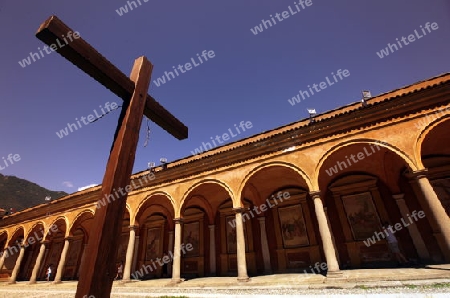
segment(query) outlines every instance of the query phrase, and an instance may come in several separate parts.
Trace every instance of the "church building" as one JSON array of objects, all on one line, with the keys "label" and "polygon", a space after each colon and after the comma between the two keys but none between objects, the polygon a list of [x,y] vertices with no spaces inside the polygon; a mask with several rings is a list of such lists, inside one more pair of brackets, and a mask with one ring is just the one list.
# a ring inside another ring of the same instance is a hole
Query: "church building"
[{"label": "church building", "polygon": [[[387,234],[392,233],[398,241],[398,248],[406,258],[420,264],[450,263],[450,89],[450,72],[436,77],[354,103],[225,145],[134,174],[130,185],[118,192],[128,192],[127,205],[117,258],[111,262],[123,263],[123,280],[169,278],[174,282],[208,276],[234,276],[237,283],[259,275],[290,273],[323,273],[329,278],[340,277],[345,270],[361,268],[371,269],[397,267],[397,261],[387,242]],[[78,280],[81,266],[90,266],[83,262],[95,212],[116,197],[101,197],[101,186],[97,186],[3,217],[0,221],[0,278],[13,282],[45,280],[47,267],[53,267],[52,281]],[[390,232],[382,227],[387,221]]]}]

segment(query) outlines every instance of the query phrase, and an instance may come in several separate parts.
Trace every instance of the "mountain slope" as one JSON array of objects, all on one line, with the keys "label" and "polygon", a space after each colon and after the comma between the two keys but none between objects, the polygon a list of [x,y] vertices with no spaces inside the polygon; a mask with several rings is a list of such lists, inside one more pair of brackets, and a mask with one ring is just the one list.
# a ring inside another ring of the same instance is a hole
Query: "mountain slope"
[{"label": "mountain slope", "polygon": [[12,207],[16,212],[31,207],[45,203],[45,197],[50,196],[53,200],[67,195],[67,193],[60,191],[50,191],[30,181],[13,176],[7,176],[0,174],[0,208],[7,210],[7,211]]}]

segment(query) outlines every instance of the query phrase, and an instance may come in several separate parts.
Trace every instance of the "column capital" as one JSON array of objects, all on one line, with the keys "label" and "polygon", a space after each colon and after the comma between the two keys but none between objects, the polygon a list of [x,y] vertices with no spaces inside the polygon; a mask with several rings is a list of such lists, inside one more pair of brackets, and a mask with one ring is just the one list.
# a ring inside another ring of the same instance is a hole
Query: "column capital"
[{"label": "column capital", "polygon": [[184,221],[184,219],[180,217],[178,218],[174,218],[173,220],[175,224],[182,224]]},{"label": "column capital", "polygon": [[427,177],[428,169],[426,168],[424,168],[419,170],[410,172],[406,174],[407,178],[413,179],[417,179],[417,180],[422,178]]},{"label": "column capital", "polygon": [[313,200],[315,199],[319,199],[321,198],[321,194],[320,190],[316,190],[318,191],[313,191],[309,192],[309,194]]},{"label": "column capital", "polygon": [[394,194],[392,195],[393,199],[397,201],[400,200],[404,199],[405,194],[404,193],[400,193],[398,194]]},{"label": "column capital", "polygon": [[215,225],[213,223],[212,225],[208,225],[208,228],[211,230],[215,229]]},{"label": "column capital", "polygon": [[264,216],[259,216],[261,217],[257,217],[257,220],[263,223],[265,222],[266,217]]},{"label": "column capital", "polygon": [[243,213],[246,209],[243,207],[239,207],[231,209],[233,210],[235,214],[239,213]]},{"label": "column capital", "polygon": [[139,227],[138,225],[131,225],[128,227],[130,230],[131,231],[132,230],[137,231]]},{"label": "column capital", "polygon": [[45,246],[46,248],[51,242],[48,240],[42,240],[40,243],[40,244]]}]

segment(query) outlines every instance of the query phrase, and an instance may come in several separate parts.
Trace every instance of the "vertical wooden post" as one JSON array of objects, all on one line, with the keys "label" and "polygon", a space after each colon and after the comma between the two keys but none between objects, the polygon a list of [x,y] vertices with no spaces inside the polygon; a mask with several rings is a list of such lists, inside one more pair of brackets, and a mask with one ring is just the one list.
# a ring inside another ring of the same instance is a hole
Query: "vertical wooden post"
[{"label": "vertical wooden post", "polygon": [[135,84],[135,88],[128,106],[124,105],[122,109],[126,109],[123,121],[119,122],[119,128],[115,138],[107,165],[105,174],[102,184],[102,198],[109,198],[109,202],[104,206],[98,205],[93,221],[90,239],[86,248],[85,265],[81,267],[80,278],[77,287],[76,298],[88,297],[92,295],[98,298],[109,297],[115,275],[116,266],[115,262],[126,204],[127,192],[124,193],[124,189],[130,182],[135,156],[144,109],[153,65],[144,57],[139,57],[135,62],[130,77]]}]

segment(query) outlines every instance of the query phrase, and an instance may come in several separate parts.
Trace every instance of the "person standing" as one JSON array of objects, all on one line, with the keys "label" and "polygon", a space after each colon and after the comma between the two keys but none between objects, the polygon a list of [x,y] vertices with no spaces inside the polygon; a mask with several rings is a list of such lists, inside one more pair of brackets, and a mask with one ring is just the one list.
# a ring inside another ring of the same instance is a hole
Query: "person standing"
[{"label": "person standing", "polygon": [[50,264],[47,269],[46,274],[46,281],[50,281],[51,276],[52,272],[52,265]]},{"label": "person standing", "polygon": [[123,278],[123,261],[121,261],[117,269],[117,274],[115,279],[118,280]]}]

